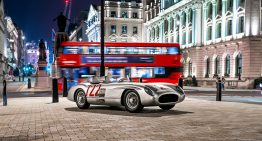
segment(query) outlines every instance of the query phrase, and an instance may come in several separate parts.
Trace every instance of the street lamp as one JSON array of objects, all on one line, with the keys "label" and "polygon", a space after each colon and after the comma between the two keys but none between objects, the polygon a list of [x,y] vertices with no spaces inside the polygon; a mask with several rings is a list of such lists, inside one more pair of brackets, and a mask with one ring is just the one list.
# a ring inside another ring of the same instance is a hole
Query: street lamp
[{"label": "street lamp", "polygon": [[82,38],[79,38],[80,43],[82,40]]},{"label": "street lamp", "polygon": [[101,24],[100,22],[101,26],[101,35],[100,33],[101,37],[101,59],[100,72],[100,76],[105,76],[105,71],[104,56],[104,0],[101,0]]}]

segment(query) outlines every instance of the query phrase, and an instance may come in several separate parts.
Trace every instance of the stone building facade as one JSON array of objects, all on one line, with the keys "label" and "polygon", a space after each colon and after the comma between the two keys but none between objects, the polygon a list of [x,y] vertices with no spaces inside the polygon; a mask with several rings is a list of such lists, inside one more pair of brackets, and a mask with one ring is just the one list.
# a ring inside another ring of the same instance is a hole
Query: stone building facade
[{"label": "stone building facade", "polygon": [[226,77],[226,87],[253,88],[254,79],[262,76],[262,30],[261,21],[262,19],[261,0],[160,0],[159,2],[153,1],[148,5],[146,7],[145,17],[146,17],[145,25],[146,36],[145,41],[150,42],[177,42],[181,44],[182,53],[183,73],[185,79],[190,79],[195,75],[200,86],[214,86],[216,81],[215,77]]},{"label": "stone building facade", "polygon": [[4,9],[4,5],[3,0],[0,0],[0,82],[3,78],[4,68],[5,68],[6,62],[6,58],[5,51],[6,53],[5,44],[5,29],[4,16],[5,18]]},{"label": "stone building facade", "polygon": [[[106,0],[105,3],[105,41],[112,42],[141,42],[143,39],[143,22],[144,17],[143,8],[143,4],[141,0],[126,0],[122,1],[118,0]],[[88,41],[100,41],[100,6],[91,5],[88,13],[87,26],[86,34],[88,38]]]}]

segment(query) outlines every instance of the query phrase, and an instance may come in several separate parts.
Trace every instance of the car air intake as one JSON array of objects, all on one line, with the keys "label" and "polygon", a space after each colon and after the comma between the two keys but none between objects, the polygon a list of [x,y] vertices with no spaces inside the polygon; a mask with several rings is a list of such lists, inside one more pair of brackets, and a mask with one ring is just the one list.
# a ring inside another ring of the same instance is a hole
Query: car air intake
[{"label": "car air intake", "polygon": [[159,97],[159,103],[163,103],[176,102],[178,101],[178,96],[174,94],[165,94],[167,95],[163,95]]}]

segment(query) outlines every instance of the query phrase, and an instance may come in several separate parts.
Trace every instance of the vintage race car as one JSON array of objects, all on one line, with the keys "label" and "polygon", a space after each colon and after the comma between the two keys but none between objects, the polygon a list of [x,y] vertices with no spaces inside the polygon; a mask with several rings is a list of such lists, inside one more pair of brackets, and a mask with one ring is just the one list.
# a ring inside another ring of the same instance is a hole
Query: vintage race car
[{"label": "vintage race car", "polygon": [[144,106],[158,106],[164,110],[168,110],[173,108],[176,104],[181,102],[185,99],[185,95],[184,91],[180,87],[170,83],[144,83],[126,82],[122,82],[110,83],[105,81],[101,83],[98,78],[94,77],[88,82],[84,83],[71,87],[68,93],[68,99],[75,102],[79,109],[84,109],[89,108],[90,104],[98,105],[121,106],[125,106],[126,110],[130,112],[140,112]]}]

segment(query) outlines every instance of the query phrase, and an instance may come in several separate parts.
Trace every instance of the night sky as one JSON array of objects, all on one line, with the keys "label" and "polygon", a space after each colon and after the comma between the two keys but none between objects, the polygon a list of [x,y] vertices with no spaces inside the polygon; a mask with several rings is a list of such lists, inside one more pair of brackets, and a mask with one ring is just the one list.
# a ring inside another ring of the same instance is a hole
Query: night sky
[{"label": "night sky", "polygon": [[[17,25],[20,28],[24,31],[26,37],[26,41],[33,41],[31,40],[37,41],[43,38],[44,40],[48,41],[48,44],[51,45],[52,32],[52,28],[57,29],[57,23],[52,20],[59,15],[59,13],[64,11],[65,3],[64,5],[64,0],[6,0],[4,1],[5,9],[5,14],[6,16],[10,16],[12,19]],[[73,19],[77,16],[78,16],[80,11],[89,9],[90,5],[90,4],[94,4],[99,5],[99,0],[73,0],[72,5],[72,12],[71,19]]]}]

